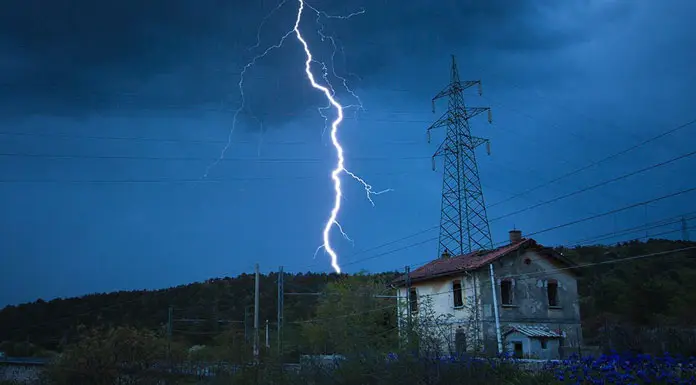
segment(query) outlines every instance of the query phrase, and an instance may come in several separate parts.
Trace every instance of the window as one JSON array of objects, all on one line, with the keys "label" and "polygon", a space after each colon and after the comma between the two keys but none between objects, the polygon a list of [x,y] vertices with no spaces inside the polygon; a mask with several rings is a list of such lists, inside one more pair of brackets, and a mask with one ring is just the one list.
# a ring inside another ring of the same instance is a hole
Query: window
[{"label": "window", "polygon": [[558,283],[555,281],[549,280],[547,283],[547,288],[548,306],[551,307],[557,307],[559,306],[558,295]]},{"label": "window", "polygon": [[463,307],[464,303],[463,294],[462,280],[456,280],[452,282],[453,298],[453,304],[455,308],[462,307]]},{"label": "window", "polygon": [[416,288],[411,287],[409,293],[409,301],[410,311],[416,313],[414,312],[418,312],[418,301],[416,289]]},{"label": "window", "polygon": [[504,305],[512,305],[513,295],[512,285],[512,281],[508,279],[504,280],[502,280],[500,285],[501,295],[501,304]]}]

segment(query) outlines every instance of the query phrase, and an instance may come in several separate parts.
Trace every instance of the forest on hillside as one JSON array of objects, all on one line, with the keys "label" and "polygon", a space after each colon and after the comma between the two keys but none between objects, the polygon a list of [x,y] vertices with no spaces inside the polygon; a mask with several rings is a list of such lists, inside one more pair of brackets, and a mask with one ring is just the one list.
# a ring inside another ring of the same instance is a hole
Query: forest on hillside
[{"label": "forest on hillside", "polygon": [[[32,303],[4,307],[0,312],[0,350],[15,356],[44,355],[59,351],[75,341],[86,331],[101,328],[129,327],[149,330],[166,335],[170,309],[172,317],[171,329],[172,340],[184,346],[211,344],[223,338],[233,345],[244,345],[248,342],[253,321],[254,275],[244,274],[236,277],[219,278],[155,291],[125,291],[46,301],[40,299]],[[646,242],[632,241],[609,246],[599,245],[556,249],[581,266],[582,275],[579,282],[582,320],[586,344],[612,348],[682,351],[688,354],[696,354],[696,339],[694,335],[696,318],[696,249],[657,256],[644,256],[654,253],[696,246],[694,242],[650,240]],[[285,293],[323,293],[332,282],[334,291],[344,282],[353,282],[340,295],[342,302],[315,295],[285,295],[283,345],[289,350],[300,352],[316,352],[329,351],[331,345],[337,343],[331,336],[312,335],[312,320],[322,319],[328,314],[335,316],[347,315],[369,305],[357,300],[351,302],[351,293],[369,285],[377,293],[394,294],[387,284],[400,273],[360,274],[355,276],[307,272],[284,275]],[[274,344],[277,306],[277,273],[260,277],[260,317],[263,328],[267,319]],[[386,311],[371,317],[361,317],[364,322],[373,322],[377,331],[391,331],[396,321],[393,312]],[[333,325],[351,321],[333,319]],[[395,299],[381,299],[392,305]]]}]

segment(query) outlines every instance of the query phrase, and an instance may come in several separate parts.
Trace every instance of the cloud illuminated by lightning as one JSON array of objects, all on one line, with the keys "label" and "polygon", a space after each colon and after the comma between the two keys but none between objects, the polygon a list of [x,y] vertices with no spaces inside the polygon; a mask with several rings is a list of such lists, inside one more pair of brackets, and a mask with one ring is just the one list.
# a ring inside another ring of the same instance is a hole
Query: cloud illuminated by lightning
[{"label": "cloud illuminated by lightning", "polygon": [[[336,152],[336,164],[330,175],[334,185],[334,204],[327,219],[322,233],[323,243],[316,249],[315,256],[321,248],[331,257],[331,266],[337,273],[341,272],[337,254],[331,245],[330,238],[331,231],[335,226],[346,240],[353,242],[337,221],[343,197],[342,185],[340,175],[345,173],[363,185],[368,200],[374,207],[373,195],[379,195],[393,190],[374,191],[372,186],[354,173],[345,168],[344,150],[338,138],[338,129],[344,117],[344,109],[352,107],[362,108],[362,103],[355,93],[348,87],[346,79],[336,75],[333,65],[333,59],[337,49],[337,45],[333,37],[323,34],[323,24],[317,33],[324,40],[330,40],[334,48],[331,67],[333,75],[342,81],[344,87],[358,101],[358,105],[342,106],[335,97],[335,92],[328,79],[328,69],[325,63],[318,62],[314,58],[307,42],[300,31],[300,25],[305,7],[309,8],[317,14],[317,21],[321,15],[327,18],[346,19],[365,13],[363,10],[344,16],[333,16],[320,11],[306,3],[305,0],[298,0],[298,8],[294,25],[276,44],[269,47],[245,65],[240,74],[240,80],[238,84],[241,96],[241,105],[235,112],[227,143],[217,161],[210,165],[206,170],[204,177],[208,175],[210,169],[220,162],[230,146],[238,115],[245,109],[245,98],[243,89],[246,72],[259,60],[275,49],[280,48],[289,36],[294,34],[304,50],[306,58],[304,67],[306,76],[313,88],[322,92],[328,101],[328,106],[318,109],[328,124],[328,117],[321,111],[331,108],[336,109],[337,117],[331,124],[330,134],[331,142]],[[311,69],[312,62],[322,66],[322,77],[326,84],[325,86],[318,83]],[[287,0],[283,0],[263,19],[257,35],[257,43],[253,48],[258,47],[260,39],[260,29],[272,14],[277,11],[285,4]]]}]

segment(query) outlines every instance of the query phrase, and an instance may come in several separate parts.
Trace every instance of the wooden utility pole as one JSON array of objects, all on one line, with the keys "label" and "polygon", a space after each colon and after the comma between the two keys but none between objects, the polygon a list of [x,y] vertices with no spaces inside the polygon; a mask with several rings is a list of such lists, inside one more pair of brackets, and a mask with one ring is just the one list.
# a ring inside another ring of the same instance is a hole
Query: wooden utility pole
[{"label": "wooden utility pole", "polygon": [[250,329],[248,320],[250,316],[250,311],[249,311],[254,305],[252,304],[250,305],[246,305],[244,309],[244,332],[245,344],[248,344],[250,339]]},{"label": "wooden utility pole", "polygon": [[173,306],[169,306],[168,311],[167,332],[167,358],[170,359],[171,357],[171,344],[173,328]]},{"label": "wooden utility pole", "polygon": [[282,333],[283,313],[284,303],[283,305],[284,293],[284,280],[283,266],[280,266],[278,273],[278,285],[277,314],[277,350],[279,357],[282,353]]},{"label": "wooden utility pole", "polygon": [[253,354],[256,362],[259,358],[259,297],[260,279],[259,266],[257,263],[255,266],[255,285],[254,308],[254,337]]},{"label": "wooden utility pole", "polygon": [[407,322],[406,341],[408,345],[411,339],[412,329],[412,323],[411,300],[412,302],[411,293],[411,284],[410,269],[410,265],[405,267],[406,291],[406,302]]},{"label": "wooden utility pole", "polygon": [[406,294],[407,302],[406,306],[407,316],[407,326],[410,333],[412,320],[411,305],[412,298],[411,297],[411,288],[410,267],[408,266],[405,267],[406,290]]}]

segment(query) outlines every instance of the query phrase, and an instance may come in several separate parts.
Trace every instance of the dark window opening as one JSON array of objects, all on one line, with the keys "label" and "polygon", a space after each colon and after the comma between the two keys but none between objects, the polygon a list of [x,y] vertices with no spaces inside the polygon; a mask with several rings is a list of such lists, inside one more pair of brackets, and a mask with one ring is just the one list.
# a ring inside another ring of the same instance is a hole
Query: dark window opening
[{"label": "dark window opening", "polygon": [[547,281],[547,287],[548,305],[551,307],[557,307],[559,306],[558,295],[558,286],[557,282],[553,281],[549,281],[548,283]]},{"label": "dark window opening", "polygon": [[418,312],[418,302],[417,293],[415,288],[411,288],[409,294],[409,299],[410,311],[416,313],[414,312]]},{"label": "dark window opening", "polygon": [[522,342],[514,342],[514,358],[523,358],[524,354],[523,353],[523,346]]},{"label": "dark window opening", "polygon": [[543,338],[540,341],[541,345],[541,349],[547,349],[547,339]]},{"label": "dark window opening", "polygon": [[504,305],[512,305],[512,282],[509,280],[503,280],[500,285],[501,289],[501,304]]},{"label": "dark window opening", "polygon": [[452,286],[454,307],[461,307],[464,305],[463,294],[462,282],[459,280],[454,280]]}]

